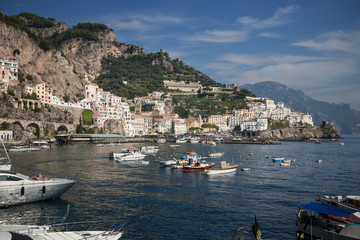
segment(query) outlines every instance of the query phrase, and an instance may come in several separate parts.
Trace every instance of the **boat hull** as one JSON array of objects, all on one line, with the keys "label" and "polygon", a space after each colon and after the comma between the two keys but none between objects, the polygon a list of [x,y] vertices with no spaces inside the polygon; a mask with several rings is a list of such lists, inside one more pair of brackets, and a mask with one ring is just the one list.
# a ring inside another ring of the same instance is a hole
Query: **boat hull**
[{"label": "boat hull", "polygon": [[201,171],[203,170],[212,168],[214,164],[209,164],[211,165],[201,166],[183,166],[183,171],[190,172],[197,171]]},{"label": "boat hull", "polygon": [[237,167],[232,167],[234,168],[225,168],[227,169],[219,168],[214,168],[206,169],[204,170],[204,174],[208,175],[212,175],[223,174],[233,173],[237,171]]},{"label": "boat hull", "polygon": [[33,202],[42,201],[59,197],[63,194],[72,186],[77,182],[69,179],[52,179],[43,181],[39,180],[34,180],[8,181],[0,181],[0,207],[5,207],[13,205],[23,204]]}]

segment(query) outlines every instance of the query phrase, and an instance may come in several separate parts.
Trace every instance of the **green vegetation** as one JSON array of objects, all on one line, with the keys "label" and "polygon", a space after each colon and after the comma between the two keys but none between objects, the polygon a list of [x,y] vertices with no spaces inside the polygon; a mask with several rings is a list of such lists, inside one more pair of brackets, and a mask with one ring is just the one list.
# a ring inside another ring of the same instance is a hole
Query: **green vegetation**
[{"label": "green vegetation", "polygon": [[0,130],[7,130],[9,127],[9,123],[5,122],[2,122],[0,125]]},{"label": "green vegetation", "polygon": [[83,124],[84,123],[86,125],[91,125],[93,122],[93,114],[92,110],[86,109],[84,109],[82,113]]},{"label": "green vegetation", "polygon": [[20,55],[20,50],[19,49],[15,49],[13,52],[13,56]]},{"label": "green vegetation", "polygon": [[[46,51],[56,48],[59,48],[62,43],[70,39],[75,38],[82,38],[86,40],[94,41],[98,41],[97,32],[105,30],[109,28],[103,24],[84,23],[80,23],[75,26],[71,29],[69,29],[61,33],[54,33],[52,37],[45,38],[38,36],[31,31],[30,28],[47,28],[55,26],[56,22],[54,18],[46,18],[38,16],[32,13],[23,12],[18,15],[12,16],[7,16],[1,13],[0,14],[0,20],[8,25],[26,32],[29,37],[38,43],[39,47]],[[21,52],[13,52],[15,53],[19,54]]]},{"label": "green vegetation", "polygon": [[282,121],[272,122],[270,123],[269,128],[272,129],[277,129],[286,128],[290,126],[289,122],[286,120],[280,120]]},{"label": "green vegetation", "polygon": [[[173,60],[169,58],[167,53],[159,53],[139,54],[133,56],[116,58],[113,56],[109,56],[102,61],[102,74],[95,81],[99,86],[105,90],[122,97],[133,98],[136,96],[144,96],[153,91],[169,91],[163,87],[163,80],[173,79],[171,80],[190,82],[199,82],[204,86],[220,86],[221,84],[217,83],[204,74],[178,60]],[[170,67],[167,68],[161,65],[153,64],[156,62],[164,62],[165,60]],[[133,53],[135,47],[130,46],[129,48]],[[125,80],[128,84],[123,84]]]},{"label": "green vegetation", "polygon": [[22,130],[24,130],[24,128],[20,122],[19,121],[15,121],[13,124],[19,125]]},{"label": "green vegetation", "polygon": [[234,109],[246,108],[246,104],[243,95],[226,94],[222,93],[220,94],[206,93],[208,94],[186,95],[176,95],[172,97],[172,104],[176,105],[175,112],[180,115],[182,109],[184,109],[193,116],[204,115],[204,116],[225,114]]},{"label": "green vegetation", "polygon": [[207,128],[219,130],[219,126],[218,126],[214,124],[202,124],[202,126],[200,127],[204,128],[202,129]]},{"label": "green vegetation", "polygon": [[175,109],[175,113],[179,115],[180,118],[188,118],[190,114],[190,111],[185,109],[184,108],[180,106],[176,106]]},{"label": "green vegetation", "polygon": [[70,96],[66,95],[63,97],[63,99],[65,102],[69,102],[70,98]]}]

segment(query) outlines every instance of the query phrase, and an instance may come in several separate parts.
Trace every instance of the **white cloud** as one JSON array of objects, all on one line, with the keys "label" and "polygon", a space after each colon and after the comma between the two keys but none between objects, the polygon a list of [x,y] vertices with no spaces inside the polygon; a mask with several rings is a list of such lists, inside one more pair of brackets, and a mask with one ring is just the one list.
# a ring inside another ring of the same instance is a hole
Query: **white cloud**
[{"label": "white cloud", "polygon": [[272,54],[244,54],[240,55],[232,54],[228,54],[220,58],[219,62],[215,62],[207,65],[208,70],[214,71],[213,79],[220,78],[229,83],[236,83],[240,85],[249,83],[252,84],[265,81],[274,81],[282,83],[294,89],[300,89],[306,92],[306,94],[313,98],[336,103],[344,102],[351,103],[353,107],[359,109],[360,104],[356,105],[354,103],[358,102],[359,98],[354,92],[360,92],[359,86],[360,66],[357,58],[351,58],[319,57]]},{"label": "white cloud", "polygon": [[243,31],[222,30],[211,30],[207,31],[203,33],[199,33],[192,37],[188,37],[183,40],[190,41],[199,41],[204,42],[221,43],[225,43],[242,42],[247,40],[248,38],[248,33]]},{"label": "white cloud", "polygon": [[284,55],[276,54],[278,55],[262,54],[226,54],[219,59],[222,61],[228,62],[239,65],[239,67],[242,65],[248,65],[254,68],[255,67],[270,65],[289,64],[293,64],[305,62],[309,62],[326,61],[332,60],[332,58],[324,57],[299,56],[288,55]]},{"label": "white cloud", "polygon": [[260,20],[256,18],[250,16],[238,17],[237,22],[245,26],[247,26],[256,29],[261,29],[275,27],[287,24],[293,21],[289,19],[289,15],[297,11],[299,7],[294,5],[292,5],[285,8],[281,8],[277,10],[273,16],[269,18],[264,20]]},{"label": "white cloud", "polygon": [[321,51],[341,51],[351,53],[355,53],[360,54],[359,42],[360,44],[360,31],[349,32],[337,31],[333,31],[331,32],[325,33],[318,36],[315,39],[311,40],[297,42],[292,45],[296,46],[300,46],[309,48],[314,50]]},{"label": "white cloud", "polygon": [[263,33],[260,33],[256,36],[260,37],[271,38],[280,38],[280,35],[275,33],[269,32],[261,32]]},{"label": "white cloud", "polygon": [[109,27],[118,30],[134,30],[147,31],[152,30],[157,28],[161,28],[161,26],[172,24],[180,24],[182,21],[182,19],[175,17],[171,16],[167,16],[159,13],[154,13],[146,15],[147,14],[131,13],[122,13],[122,14],[106,16],[101,18]]}]

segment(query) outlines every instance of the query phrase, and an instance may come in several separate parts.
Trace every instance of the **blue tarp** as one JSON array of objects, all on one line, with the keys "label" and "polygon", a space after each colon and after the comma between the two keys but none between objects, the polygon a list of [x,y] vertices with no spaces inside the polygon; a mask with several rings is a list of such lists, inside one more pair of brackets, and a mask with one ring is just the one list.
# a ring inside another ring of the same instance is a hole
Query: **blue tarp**
[{"label": "blue tarp", "polygon": [[310,203],[301,205],[300,207],[306,209],[318,212],[323,214],[330,215],[338,217],[344,217],[352,214],[358,211],[356,210],[349,209],[337,207],[329,205],[317,203],[318,202],[312,202]]}]

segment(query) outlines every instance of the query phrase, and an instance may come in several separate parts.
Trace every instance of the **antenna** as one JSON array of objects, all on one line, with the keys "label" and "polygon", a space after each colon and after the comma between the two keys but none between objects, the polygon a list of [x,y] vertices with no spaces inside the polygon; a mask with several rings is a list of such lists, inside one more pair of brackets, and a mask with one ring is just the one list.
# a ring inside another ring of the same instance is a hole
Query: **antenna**
[{"label": "antenna", "polygon": [[7,152],[3,139],[2,140],[2,144],[4,148],[4,150],[6,154],[8,160],[11,164],[11,161]]}]

